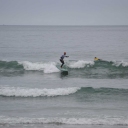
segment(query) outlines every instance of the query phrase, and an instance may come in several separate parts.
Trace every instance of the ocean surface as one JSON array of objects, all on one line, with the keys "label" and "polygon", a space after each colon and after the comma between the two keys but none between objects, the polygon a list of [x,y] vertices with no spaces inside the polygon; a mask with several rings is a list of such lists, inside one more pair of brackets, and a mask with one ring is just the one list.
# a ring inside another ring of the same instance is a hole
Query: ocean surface
[{"label": "ocean surface", "polygon": [[[0,128],[67,128],[128,128],[128,26],[26,26],[17,26],[1,25],[0,28]],[[64,68],[68,68],[68,73],[62,72],[56,67],[61,65],[60,60],[59,62],[60,57],[65,51],[69,57],[64,59],[65,63]],[[94,61],[94,57],[98,57],[102,61]]]}]

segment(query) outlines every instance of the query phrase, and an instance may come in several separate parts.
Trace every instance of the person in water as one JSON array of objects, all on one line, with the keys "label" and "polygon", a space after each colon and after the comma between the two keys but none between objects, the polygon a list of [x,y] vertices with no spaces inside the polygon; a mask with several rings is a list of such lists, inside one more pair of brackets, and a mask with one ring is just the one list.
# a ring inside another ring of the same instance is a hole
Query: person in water
[{"label": "person in water", "polygon": [[66,52],[64,52],[64,53],[60,58],[60,62],[62,63],[61,67],[61,69],[64,64],[64,57],[68,57],[70,56],[66,56]]},{"label": "person in water", "polygon": [[95,56],[94,61],[95,61],[102,60],[100,59],[96,57]]}]

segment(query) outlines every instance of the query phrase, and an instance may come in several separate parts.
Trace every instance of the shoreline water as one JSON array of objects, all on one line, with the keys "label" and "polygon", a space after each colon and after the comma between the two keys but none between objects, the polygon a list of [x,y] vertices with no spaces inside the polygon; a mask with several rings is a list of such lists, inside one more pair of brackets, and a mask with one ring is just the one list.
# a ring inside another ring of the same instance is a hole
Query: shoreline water
[{"label": "shoreline water", "polygon": [[33,124],[25,124],[15,125],[11,124],[13,125],[0,125],[1,128],[100,128],[98,127],[103,128],[127,128],[127,126],[111,126],[97,125],[63,125],[57,124],[59,125],[51,124],[35,124],[37,125]]}]

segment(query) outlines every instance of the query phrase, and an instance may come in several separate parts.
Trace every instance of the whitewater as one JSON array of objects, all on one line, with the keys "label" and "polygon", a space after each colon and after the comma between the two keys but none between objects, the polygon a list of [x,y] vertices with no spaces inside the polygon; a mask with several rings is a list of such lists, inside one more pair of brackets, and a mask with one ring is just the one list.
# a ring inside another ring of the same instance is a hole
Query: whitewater
[{"label": "whitewater", "polygon": [[[68,70],[68,77],[72,77],[74,78],[78,77],[83,78],[107,78],[109,79],[110,77],[117,78],[128,78],[128,70],[127,72],[128,66],[128,62],[120,61],[96,61],[76,60],[67,60],[69,61],[65,61],[64,69],[66,67]],[[20,75],[20,74],[24,74],[30,72],[38,72],[46,74],[55,74],[56,77],[56,73],[63,73],[56,67],[61,65],[60,64],[59,61],[53,62],[39,62],[21,61],[0,61],[0,66],[1,76],[11,74],[9,75],[14,75],[14,71],[15,72]]]}]

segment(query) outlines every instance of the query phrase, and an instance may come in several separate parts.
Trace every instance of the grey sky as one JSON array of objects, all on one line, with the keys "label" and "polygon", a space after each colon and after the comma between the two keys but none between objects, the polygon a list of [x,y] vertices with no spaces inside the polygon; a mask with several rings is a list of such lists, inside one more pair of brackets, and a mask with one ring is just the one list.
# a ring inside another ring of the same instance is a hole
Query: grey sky
[{"label": "grey sky", "polygon": [[0,24],[11,25],[128,25],[128,0],[0,0]]}]

